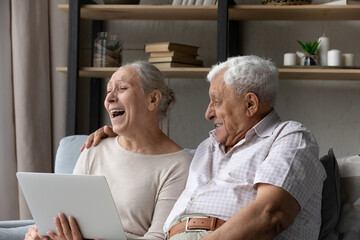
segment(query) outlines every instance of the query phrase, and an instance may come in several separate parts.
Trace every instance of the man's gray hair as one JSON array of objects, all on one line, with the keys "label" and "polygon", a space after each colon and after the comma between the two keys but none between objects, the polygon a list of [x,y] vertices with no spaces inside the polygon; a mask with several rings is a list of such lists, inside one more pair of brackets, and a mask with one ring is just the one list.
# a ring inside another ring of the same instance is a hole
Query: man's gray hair
[{"label": "man's gray hair", "polygon": [[212,69],[207,76],[208,81],[211,82],[216,75],[225,69],[224,79],[225,83],[235,91],[240,96],[248,92],[252,92],[256,94],[262,103],[264,103],[271,107],[274,107],[278,90],[278,71],[275,65],[271,60],[267,60],[253,55],[248,56],[241,56],[232,58],[225,62],[219,64],[212,68]]},{"label": "man's gray hair", "polygon": [[168,112],[175,101],[175,96],[174,91],[167,86],[164,81],[164,77],[160,70],[153,65],[147,62],[143,61],[137,61],[130,63],[126,64],[119,68],[119,70],[126,67],[133,67],[136,71],[139,79],[140,85],[145,93],[149,93],[154,90],[158,90],[161,92],[162,96],[158,112],[159,116],[159,120],[166,118]]}]

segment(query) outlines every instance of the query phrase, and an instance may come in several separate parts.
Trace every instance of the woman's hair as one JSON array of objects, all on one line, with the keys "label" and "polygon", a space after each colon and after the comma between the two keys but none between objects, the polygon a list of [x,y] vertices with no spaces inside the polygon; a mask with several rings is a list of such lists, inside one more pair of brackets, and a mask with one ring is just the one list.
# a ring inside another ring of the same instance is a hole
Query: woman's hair
[{"label": "woman's hair", "polygon": [[151,64],[147,62],[143,61],[136,61],[131,63],[126,64],[119,68],[120,69],[127,67],[132,67],[136,70],[140,84],[144,92],[145,93],[149,93],[155,90],[159,90],[162,95],[161,101],[158,108],[159,120],[164,119],[167,115],[168,111],[175,102],[175,95],[173,90],[166,86],[163,75],[158,68]]},{"label": "woman's hair", "polygon": [[216,75],[225,69],[224,78],[225,83],[230,87],[240,96],[248,92],[252,92],[256,94],[260,100],[262,102],[271,107],[275,105],[278,88],[278,71],[275,65],[271,60],[267,60],[253,55],[248,56],[243,56],[235,57],[227,61],[217,65],[211,70],[207,76],[208,81],[211,82]]}]

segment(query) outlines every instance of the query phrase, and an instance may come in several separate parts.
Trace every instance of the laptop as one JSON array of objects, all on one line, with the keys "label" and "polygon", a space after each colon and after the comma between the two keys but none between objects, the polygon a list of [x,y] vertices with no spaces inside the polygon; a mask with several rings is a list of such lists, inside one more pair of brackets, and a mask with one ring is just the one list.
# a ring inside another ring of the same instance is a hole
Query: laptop
[{"label": "laptop", "polygon": [[47,236],[47,232],[51,231],[57,234],[54,218],[60,213],[64,213],[66,217],[73,216],[76,220],[83,237],[87,239],[101,238],[102,239],[126,240],[126,236],[106,179],[104,176],[94,175],[50,174],[52,173],[32,173],[18,172],[16,175],[40,234]]}]

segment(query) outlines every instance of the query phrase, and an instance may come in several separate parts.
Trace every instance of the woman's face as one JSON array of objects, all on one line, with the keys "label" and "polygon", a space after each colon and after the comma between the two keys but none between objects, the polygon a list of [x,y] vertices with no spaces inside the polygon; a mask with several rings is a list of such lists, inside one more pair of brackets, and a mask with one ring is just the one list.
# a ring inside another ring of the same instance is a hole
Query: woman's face
[{"label": "woman's face", "polygon": [[145,114],[148,110],[147,105],[147,98],[140,85],[136,71],[134,68],[129,66],[118,71],[113,74],[107,86],[107,95],[104,103],[105,107],[109,114],[113,128],[113,131],[118,134],[130,134],[139,129],[141,129],[142,124],[146,124],[146,116]]}]

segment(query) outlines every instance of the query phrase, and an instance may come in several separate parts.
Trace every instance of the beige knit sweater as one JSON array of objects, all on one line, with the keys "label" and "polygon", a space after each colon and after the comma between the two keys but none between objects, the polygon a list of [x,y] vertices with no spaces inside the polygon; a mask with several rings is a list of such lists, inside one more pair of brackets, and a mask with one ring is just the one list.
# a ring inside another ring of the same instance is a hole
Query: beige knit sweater
[{"label": "beige knit sweater", "polygon": [[89,174],[104,175],[108,182],[110,188],[125,231],[129,237],[143,239],[164,239],[163,228],[164,223],[175,202],[185,187],[189,167],[192,157],[190,153],[184,150],[175,153],[156,155],[144,155],[131,152],[126,150],[119,145],[116,138],[108,138],[101,141],[99,145],[83,151],[74,169],[74,174]]}]

